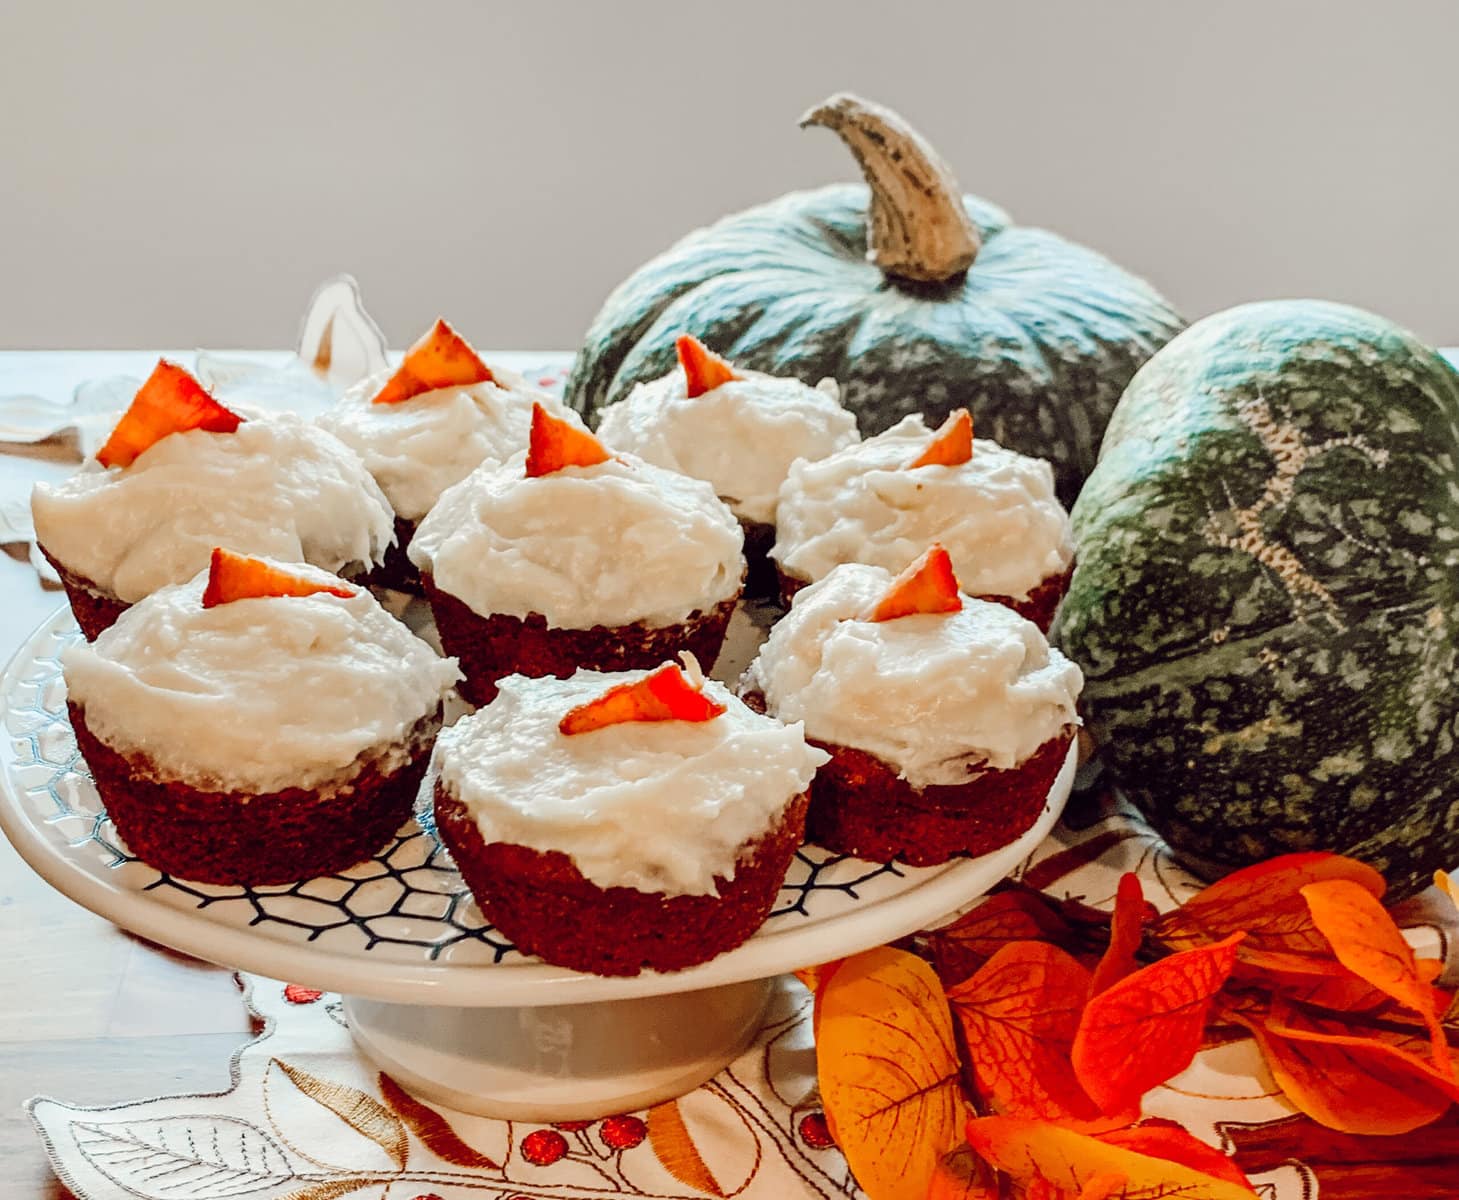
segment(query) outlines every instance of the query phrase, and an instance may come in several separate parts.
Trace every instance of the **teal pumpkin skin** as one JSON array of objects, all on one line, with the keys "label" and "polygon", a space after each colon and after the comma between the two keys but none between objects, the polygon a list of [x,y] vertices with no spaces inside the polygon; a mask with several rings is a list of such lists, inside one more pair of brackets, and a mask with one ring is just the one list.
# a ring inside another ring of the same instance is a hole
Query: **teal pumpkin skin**
[{"label": "teal pumpkin skin", "polygon": [[1072,512],[1078,564],[1051,637],[1086,671],[1085,718],[1113,777],[1182,859],[1208,877],[1290,850],[1330,849],[1353,855],[1381,869],[1401,895],[1425,886],[1435,869],[1459,866],[1459,688],[1455,671],[1459,629],[1459,374],[1441,357],[1394,324],[1352,308],[1309,300],[1246,305],[1200,321],[1169,344],[1136,375],[1114,413],[1100,459]]},{"label": "teal pumpkin skin", "polygon": [[1135,370],[1184,325],[1154,289],[1096,253],[1043,230],[1014,226],[1004,211],[970,194],[962,200],[983,241],[967,275],[939,285],[892,279],[867,260],[867,186],[837,185],[785,196],[692,233],[635,272],[610,295],[588,331],[567,383],[567,402],[591,420],[604,405],[623,398],[635,383],[663,375],[675,366],[674,338],[690,332],[738,366],[814,382],[835,377],[865,436],[883,431],[910,413],[923,412],[934,427],[952,408],[969,407],[980,436],[1053,462],[1061,500],[1069,504],[1094,464],[1101,435],[1119,396]]}]

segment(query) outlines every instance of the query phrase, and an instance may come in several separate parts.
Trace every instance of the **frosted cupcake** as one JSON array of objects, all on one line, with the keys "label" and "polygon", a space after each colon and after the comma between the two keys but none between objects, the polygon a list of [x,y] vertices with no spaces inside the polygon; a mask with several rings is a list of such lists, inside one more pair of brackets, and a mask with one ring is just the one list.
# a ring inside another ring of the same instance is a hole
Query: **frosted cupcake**
[{"label": "frosted cupcake", "polygon": [[520,376],[503,368],[488,366],[445,320],[441,320],[410,348],[396,371],[367,378],[347,391],[331,411],[318,418],[318,423],[357,452],[394,509],[396,542],[371,582],[412,591],[419,589],[419,576],[406,552],[416,527],[445,489],[459,482],[484,462],[499,463],[527,446],[533,403],[539,403],[556,415],[567,417],[566,410],[545,393],[529,388]]},{"label": "frosted cupcake", "polygon": [[779,491],[795,459],[817,460],[858,442],[855,416],[840,406],[837,385],[830,378],[811,388],[797,379],[738,370],[687,334],[677,340],[679,367],[659,379],[637,385],[625,399],[603,409],[597,433],[609,447],[630,452],[651,463],[709,482],[739,519],[745,531],[750,593],[773,594],[774,567],[766,557],[772,544]]},{"label": "frosted cupcake", "polygon": [[417,530],[410,547],[447,653],[459,657],[465,677],[461,691],[478,705],[493,699],[497,680],[511,674],[569,676],[580,666],[604,671],[653,666],[686,649],[707,664],[716,659],[743,580],[742,534],[734,517],[708,484],[625,456],[611,457],[592,435],[538,407],[534,412],[529,451],[500,465],[486,464],[444,494]]},{"label": "frosted cupcake", "polygon": [[131,852],[167,874],[210,883],[262,885],[337,872],[379,850],[409,817],[439,724],[442,700],[460,673],[380,607],[370,593],[319,569],[216,551],[210,569],[187,582],[162,588],[125,611],[94,643],[70,646],[61,658],[73,729],[108,813]]},{"label": "frosted cupcake", "polygon": [[149,377],[93,462],[60,484],[36,484],[31,504],[38,544],[60,574],[82,631],[92,640],[130,605],[167,585],[186,581],[208,567],[212,549],[221,542],[242,552],[311,564],[342,575],[363,574],[382,561],[394,535],[391,507],[357,455],[334,436],[291,413],[238,413],[219,404],[182,367],[163,361]]},{"label": "frosted cupcake", "polygon": [[802,838],[807,783],[827,755],[807,745],[799,726],[786,726],[753,712],[686,658],[687,671],[672,663],[649,673],[577,672],[568,679],[509,677],[491,703],[443,732],[434,758],[439,771],[435,801],[438,830],[487,918],[522,950],[563,966],[610,976],[676,970],[702,962],[743,942],[764,922]]},{"label": "frosted cupcake", "polygon": [[881,567],[845,563],[798,593],[789,613],[775,626],[741,684],[748,699],[782,721],[803,723],[808,739],[832,756],[814,779],[807,839],[835,851],[873,860],[928,865],[959,855],[980,855],[1012,842],[1036,822],[1078,727],[1075,705],[1083,681],[1079,668],[1050,647],[1036,626],[1008,608],[960,594],[947,553],[936,546],[898,579]]},{"label": "frosted cupcake", "polygon": [[817,462],[795,463],[780,493],[776,542],[771,552],[780,573],[782,597],[787,603],[801,586],[822,578],[840,563],[862,563],[900,572],[935,541],[947,549],[965,593],[1009,606],[1047,631],[1072,569],[1074,550],[1069,518],[1055,494],[1052,469],[1048,462],[1016,453],[986,439],[975,439],[968,410],[957,410],[935,434],[916,414],[883,433]]}]

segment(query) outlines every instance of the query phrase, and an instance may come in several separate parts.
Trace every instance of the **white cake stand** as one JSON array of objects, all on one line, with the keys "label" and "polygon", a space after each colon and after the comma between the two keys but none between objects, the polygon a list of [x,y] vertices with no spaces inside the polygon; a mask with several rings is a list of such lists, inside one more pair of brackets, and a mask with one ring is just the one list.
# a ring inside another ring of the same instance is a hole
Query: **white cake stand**
[{"label": "white cake stand", "polygon": [[[375,858],[338,875],[273,888],[219,887],[172,879],[132,857],[116,837],[78,752],[67,715],[58,655],[79,634],[68,610],[61,610],[32,634],[0,677],[0,697],[8,737],[0,751],[0,826],[29,865],[66,896],[138,935],[221,965],[338,992],[353,1036],[364,1053],[411,1091],[460,1110],[503,1118],[548,1121],[588,1119],[639,1108],[689,1092],[729,1063],[755,1035],[773,977],[899,938],[969,903],[1006,875],[1048,834],[1068,798],[1076,767],[1072,750],[1033,829],[996,853],[929,868],[884,866],[805,847],[794,862],[770,920],[743,946],[686,971],[611,979],[558,968],[521,954],[484,921],[433,833],[427,808]],[[756,624],[740,615],[716,674],[737,675],[759,640]]]}]

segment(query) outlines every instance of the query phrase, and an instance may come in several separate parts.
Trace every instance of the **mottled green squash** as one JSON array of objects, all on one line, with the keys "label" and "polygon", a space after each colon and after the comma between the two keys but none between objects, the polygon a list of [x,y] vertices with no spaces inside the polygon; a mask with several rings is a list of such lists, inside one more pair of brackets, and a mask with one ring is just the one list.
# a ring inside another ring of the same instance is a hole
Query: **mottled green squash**
[{"label": "mottled green squash", "polygon": [[1459,374],[1435,352],[1382,318],[1336,304],[1291,300],[1243,306],[1200,321],[1170,343],[1137,374],[1117,407],[1098,463],[1073,510],[1078,564],[1052,636],[1086,671],[1085,718],[1115,779],[1181,857],[1208,876],[1286,851],[1320,848],[1350,853],[1379,867],[1401,893],[1423,886],[1436,868],[1459,867],[1459,575]]},{"label": "mottled green squash", "polygon": [[675,337],[690,332],[740,366],[816,381],[836,377],[864,435],[878,433],[912,412],[924,412],[933,427],[954,407],[972,410],[979,435],[1053,462],[1062,499],[1069,504],[1092,466],[1108,417],[1132,373],[1184,324],[1152,287],[1096,253],[1043,230],[1015,226],[1000,208],[964,194],[931,148],[894,113],[843,95],[812,111],[802,123],[832,127],[856,154],[870,186],[839,185],[791,194],[696,231],[634,273],[612,293],[591,325],[566,387],[569,402],[590,418],[633,386],[673,368]]}]

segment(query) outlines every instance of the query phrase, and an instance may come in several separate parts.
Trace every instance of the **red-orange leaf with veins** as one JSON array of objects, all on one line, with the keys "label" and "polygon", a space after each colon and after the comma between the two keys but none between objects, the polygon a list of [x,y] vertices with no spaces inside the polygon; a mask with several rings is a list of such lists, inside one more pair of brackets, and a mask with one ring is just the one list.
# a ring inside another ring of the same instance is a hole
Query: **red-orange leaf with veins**
[{"label": "red-orange leaf with veins", "polygon": [[1309,884],[1301,889],[1314,922],[1343,966],[1421,1016],[1429,1029],[1435,1067],[1452,1078],[1453,1066],[1431,986],[1419,976],[1415,955],[1386,909],[1366,890],[1350,881],[1338,879]]},{"label": "red-orange leaf with veins", "polygon": [[943,1157],[962,1144],[962,1125],[969,1112],[959,1084],[959,1066],[952,1019],[941,986],[929,965],[910,953],[882,946],[846,959],[824,987],[817,1050],[819,1088],[824,1109],[851,1170],[870,1200],[898,1200],[926,1196]]},{"label": "red-orange leaf with veins", "polygon": [[1317,929],[1300,891],[1305,885],[1329,879],[1349,879],[1380,899],[1386,887],[1381,875],[1365,863],[1327,852],[1305,852],[1281,856],[1234,873],[1212,884],[1155,923],[1149,932],[1172,948],[1181,949],[1221,940],[1236,931],[1248,934],[1242,951],[1272,950],[1321,956],[1330,953],[1327,941]]},{"label": "red-orange leaf with veins", "polygon": [[1179,1163],[1211,1176],[1250,1189],[1251,1185],[1246,1176],[1230,1157],[1197,1138],[1176,1122],[1159,1118],[1152,1118],[1134,1126],[1096,1135],[1103,1142],[1157,1158]]},{"label": "red-orange leaf with veins", "polygon": [[1137,1105],[1147,1091],[1188,1067],[1200,1046],[1210,1003],[1230,974],[1242,936],[1239,932],[1217,944],[1175,954],[1128,975],[1088,1002],[1073,1044],[1072,1059],[1079,1082],[1104,1112],[1112,1115]]},{"label": "red-orange leaf with veins", "polygon": [[1112,917],[1109,946],[1094,971],[1089,986],[1089,995],[1093,997],[1134,971],[1138,966],[1136,955],[1142,943],[1146,906],[1143,892],[1138,876],[1132,872],[1126,872],[1119,880]]},{"label": "red-orange leaf with veins", "polygon": [[993,1170],[964,1143],[956,1150],[942,1157],[936,1167],[924,1200],[1000,1200],[1003,1191]]},{"label": "red-orange leaf with veins", "polygon": [[993,894],[954,922],[933,931],[928,939],[935,967],[944,985],[949,988],[967,979],[1004,946],[1019,941],[1047,941],[1067,949],[1074,941],[1074,928],[1052,901],[1040,893],[1017,888]]},{"label": "red-orange leaf with veins", "polygon": [[1027,941],[1005,945],[972,977],[948,991],[948,999],[961,1025],[975,1091],[985,1108],[1003,1114],[1085,1123],[1098,1120],[1102,1113],[1077,1080],[1069,1057],[1089,986],[1089,972],[1067,953],[1047,943]]}]

